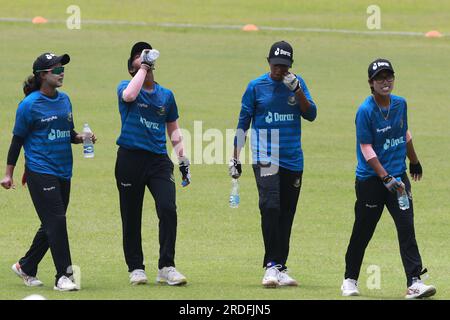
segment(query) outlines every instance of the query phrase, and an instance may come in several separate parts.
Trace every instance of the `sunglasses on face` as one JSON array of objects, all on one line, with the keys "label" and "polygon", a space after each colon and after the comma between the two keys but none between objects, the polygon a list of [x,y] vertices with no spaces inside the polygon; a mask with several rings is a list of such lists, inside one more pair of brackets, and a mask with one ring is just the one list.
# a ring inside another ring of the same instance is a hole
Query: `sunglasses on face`
[{"label": "sunglasses on face", "polygon": [[62,66],[58,67],[56,67],[51,69],[37,70],[35,71],[38,72],[44,72],[51,71],[52,74],[58,75],[64,72],[64,67]]},{"label": "sunglasses on face", "polygon": [[390,74],[388,75],[386,75],[382,76],[382,75],[374,77],[374,79],[372,79],[378,83],[382,83],[386,80],[388,82],[393,82],[395,78],[394,75]]}]

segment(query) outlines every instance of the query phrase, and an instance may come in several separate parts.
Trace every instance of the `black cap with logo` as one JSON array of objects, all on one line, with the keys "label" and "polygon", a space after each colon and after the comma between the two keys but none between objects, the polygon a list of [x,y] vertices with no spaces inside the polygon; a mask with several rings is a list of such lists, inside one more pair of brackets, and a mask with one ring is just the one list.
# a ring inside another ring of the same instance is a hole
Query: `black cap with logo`
[{"label": "black cap with logo", "polygon": [[392,72],[394,75],[394,70],[392,66],[391,62],[385,59],[376,59],[375,61],[371,62],[368,68],[368,76],[369,80],[372,80],[377,74],[383,70],[388,70]]},{"label": "black cap with logo", "polygon": [[35,73],[42,70],[47,70],[51,68],[53,66],[59,63],[63,65],[67,64],[70,60],[70,56],[68,54],[64,54],[60,56],[56,56],[55,54],[51,53],[44,53],[41,55],[34,61],[33,66],[33,73]]},{"label": "black cap with logo", "polygon": [[275,65],[280,64],[285,65],[289,67],[292,67],[293,59],[293,50],[292,46],[288,43],[284,41],[280,41],[273,44],[270,49],[268,58],[267,58],[269,63]]},{"label": "black cap with logo", "polygon": [[142,51],[146,49],[152,49],[152,47],[149,43],[145,42],[138,42],[134,44],[131,50],[129,59],[128,60],[128,70],[131,71],[132,69],[132,63],[134,59],[134,56],[138,54],[141,54]]}]

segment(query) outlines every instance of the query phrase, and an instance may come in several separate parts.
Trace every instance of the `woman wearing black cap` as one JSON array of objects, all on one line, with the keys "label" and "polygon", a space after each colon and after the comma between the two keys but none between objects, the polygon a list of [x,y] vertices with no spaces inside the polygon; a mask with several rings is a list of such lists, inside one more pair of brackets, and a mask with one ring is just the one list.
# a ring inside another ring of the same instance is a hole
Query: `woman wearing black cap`
[{"label": "woman wearing black cap", "polygon": [[[407,280],[407,299],[433,296],[436,291],[434,286],[425,285],[420,277],[427,271],[422,269],[422,262],[415,236],[413,214],[413,201],[411,193],[411,186],[406,171],[405,160],[407,156],[410,161],[409,170],[414,181],[420,180],[422,176],[422,168],[414,149],[411,133],[408,129],[407,114],[407,104],[405,99],[391,94],[394,86],[394,71],[390,61],[383,59],[377,59],[370,64],[368,70],[369,84],[372,94],[362,104],[357,111],[356,118],[357,157],[358,161],[356,172],[355,190],[357,199],[355,205],[355,220],[352,233],[345,258],[346,262],[346,269],[343,283],[341,288],[343,296],[359,295],[357,282],[365,250],[386,205],[394,221],[397,230],[400,247],[400,252]],[[405,188],[407,195],[404,200],[399,201],[399,196]]]},{"label": "woman wearing black cap", "polygon": [[242,103],[235,143],[234,155],[229,164],[229,174],[236,179],[241,175],[241,165],[239,161],[239,153],[245,142],[245,136],[251,122],[253,131],[252,136],[253,168],[259,195],[259,206],[261,217],[261,225],[265,250],[263,261],[265,272],[262,282],[263,287],[272,288],[280,286],[298,286],[297,281],[289,275],[286,264],[288,260],[291,231],[297,207],[302,182],[303,166],[303,152],[301,146],[301,118],[313,122],[317,115],[317,108],[302,77],[289,72],[293,62],[293,49],[291,45],[283,40],[275,43],[271,46],[267,60],[270,68],[269,72],[250,82],[242,98]]},{"label": "woman wearing black cap", "polygon": [[178,116],[177,106],[172,92],[155,82],[153,72],[156,60],[160,53],[145,42],[138,42],[132,47],[128,64],[128,71],[133,78],[129,81],[122,81],[117,88],[118,101],[122,124],[121,132],[117,142],[119,146],[115,171],[116,180],[120,198],[120,205],[123,233],[123,247],[131,284],[135,285],[148,283],[147,277],[144,270],[141,234],[141,225],[143,200],[146,186],[150,191],[155,201],[156,209],[159,221],[159,240],[160,246],[157,277],[156,282],[172,285],[182,285],[186,283],[186,278],[175,269],[175,248],[177,224],[177,217],[175,195],[175,184],[173,174],[173,164],[167,154],[166,145],[166,129],[179,160],[179,166],[182,176],[182,185],[186,186],[190,183],[189,160],[185,157],[183,144],[177,120]]},{"label": "woman wearing black cap", "polygon": [[36,277],[38,265],[49,248],[57,271],[54,290],[67,291],[76,290],[77,286],[71,279],[73,272],[66,223],[66,213],[69,201],[71,179],[72,173],[72,154],[71,143],[77,144],[82,142],[82,136],[74,131],[71,102],[68,95],[56,89],[63,85],[64,73],[64,65],[70,61],[70,57],[66,54],[59,56],[49,53],[44,53],[36,59],[33,65],[33,74],[25,82],[23,88],[26,97],[20,103],[17,110],[12,142],[9,150],[5,177],[1,181],[1,185],[6,189],[14,188],[13,173],[22,145],[25,151],[25,173],[21,183],[27,183],[30,194],[40,220],[41,225],[35,236],[32,244],[25,256],[12,266],[12,270],[21,278],[27,286],[41,286],[42,282]]}]

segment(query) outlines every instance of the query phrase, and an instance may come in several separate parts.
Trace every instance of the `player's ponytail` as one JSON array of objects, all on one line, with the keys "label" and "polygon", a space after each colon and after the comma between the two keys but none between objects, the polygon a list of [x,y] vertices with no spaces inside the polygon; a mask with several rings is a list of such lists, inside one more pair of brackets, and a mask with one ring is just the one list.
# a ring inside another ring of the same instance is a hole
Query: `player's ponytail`
[{"label": "player's ponytail", "polygon": [[25,95],[26,96],[27,96],[33,92],[39,90],[41,86],[41,81],[39,75],[34,74],[29,76],[28,76],[26,80],[24,81],[23,86],[23,91]]}]

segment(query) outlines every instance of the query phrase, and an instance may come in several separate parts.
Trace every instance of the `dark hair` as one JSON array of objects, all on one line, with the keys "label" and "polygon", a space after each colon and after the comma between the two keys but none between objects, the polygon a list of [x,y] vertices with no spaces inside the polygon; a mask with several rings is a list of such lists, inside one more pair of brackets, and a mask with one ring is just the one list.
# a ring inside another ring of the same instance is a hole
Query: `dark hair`
[{"label": "dark hair", "polygon": [[373,79],[369,79],[369,84],[371,92],[371,94],[374,94],[374,87],[370,84],[373,83]]},{"label": "dark hair", "polygon": [[33,92],[39,90],[41,86],[42,83],[40,79],[39,74],[35,74],[28,76],[25,80],[23,84],[23,91],[25,95],[26,96],[27,96]]}]

